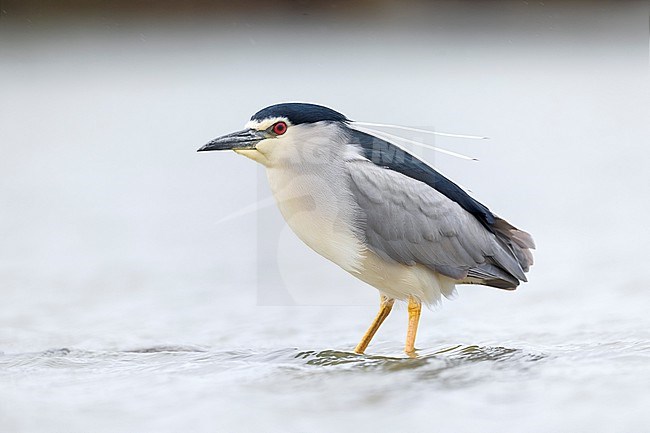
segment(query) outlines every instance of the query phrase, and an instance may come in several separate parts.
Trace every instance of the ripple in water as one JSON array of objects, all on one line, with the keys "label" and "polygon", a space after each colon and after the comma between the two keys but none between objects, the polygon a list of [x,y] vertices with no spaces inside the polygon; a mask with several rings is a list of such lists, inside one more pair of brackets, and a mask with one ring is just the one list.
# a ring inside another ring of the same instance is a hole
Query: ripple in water
[{"label": "ripple in water", "polygon": [[415,370],[424,368],[428,370],[446,370],[478,363],[500,364],[516,366],[521,369],[527,364],[545,359],[546,355],[539,353],[533,353],[513,348],[471,345],[467,346],[459,345],[431,352],[423,352],[414,358],[403,356],[360,355],[356,353],[332,350],[316,351],[302,351],[296,354],[294,358],[305,361],[306,366],[339,367],[344,367],[352,369],[377,369],[387,371]]}]

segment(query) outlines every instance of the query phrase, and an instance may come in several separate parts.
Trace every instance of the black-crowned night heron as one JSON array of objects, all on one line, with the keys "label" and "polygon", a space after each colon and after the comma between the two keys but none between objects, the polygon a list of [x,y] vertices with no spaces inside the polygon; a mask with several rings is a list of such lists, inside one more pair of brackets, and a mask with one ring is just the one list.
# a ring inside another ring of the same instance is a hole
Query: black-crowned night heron
[{"label": "black-crowned night heron", "polygon": [[356,353],[363,353],[381,324],[390,312],[395,300],[407,301],[409,314],[405,351],[412,356],[422,304],[430,305],[452,294],[457,284],[477,284],[510,290],[516,288],[533,262],[531,250],[535,247],[531,236],[500,218],[432,167],[397,145],[360,130],[343,114],[319,105],[300,103],[284,103],[267,107],[253,115],[244,130],[220,137],[201,147],[199,151],[232,150],[264,165],[272,192],[284,219],[300,239],[318,253],[358,278],[378,289],[381,296],[380,311],[355,349]]}]

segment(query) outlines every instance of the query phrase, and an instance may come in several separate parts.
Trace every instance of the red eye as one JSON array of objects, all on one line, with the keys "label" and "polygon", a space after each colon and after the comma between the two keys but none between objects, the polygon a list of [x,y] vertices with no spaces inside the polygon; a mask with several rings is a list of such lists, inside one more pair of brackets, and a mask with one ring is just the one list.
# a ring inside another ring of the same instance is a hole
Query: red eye
[{"label": "red eye", "polygon": [[287,129],[287,125],[285,122],[281,121],[274,124],[272,129],[275,134],[277,135],[281,135],[285,133]]}]

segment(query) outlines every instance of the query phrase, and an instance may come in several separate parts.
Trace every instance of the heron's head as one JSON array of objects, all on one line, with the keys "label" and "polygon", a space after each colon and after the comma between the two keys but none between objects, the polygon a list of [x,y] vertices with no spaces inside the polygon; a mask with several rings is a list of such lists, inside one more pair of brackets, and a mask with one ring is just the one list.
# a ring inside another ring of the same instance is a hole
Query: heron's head
[{"label": "heron's head", "polygon": [[253,115],[243,130],[232,133],[216,138],[202,147],[197,151],[232,150],[267,166],[274,160],[286,157],[308,147],[312,149],[327,146],[338,127],[345,125],[349,121],[344,115],[329,108],[315,104],[301,103],[281,103],[264,108]]}]

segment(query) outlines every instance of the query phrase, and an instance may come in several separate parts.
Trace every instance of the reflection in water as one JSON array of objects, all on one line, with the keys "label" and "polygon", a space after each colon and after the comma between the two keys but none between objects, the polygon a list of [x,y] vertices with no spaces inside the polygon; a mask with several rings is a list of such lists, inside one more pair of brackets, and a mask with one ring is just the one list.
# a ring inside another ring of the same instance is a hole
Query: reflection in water
[{"label": "reflection in water", "polygon": [[458,345],[431,352],[420,352],[416,358],[411,358],[405,355],[401,357],[370,355],[361,355],[351,352],[328,350],[318,352],[314,351],[303,351],[295,355],[296,359],[306,360],[306,365],[319,366],[346,366],[364,368],[376,368],[388,371],[418,369],[426,366],[443,369],[447,369],[478,362],[521,363],[538,361],[545,358],[545,354],[530,353],[520,349],[501,347],[493,347],[472,345],[468,346]]},{"label": "reflection in water", "polygon": [[[342,367],[346,370],[378,369],[387,371],[412,370],[424,367],[435,368],[450,368],[482,362],[519,364],[544,359],[545,355],[512,348],[480,346],[473,345],[467,346],[458,345],[438,350],[421,352],[415,359],[405,356],[360,355],[353,352],[330,350],[316,351],[312,350],[302,351],[298,349],[283,349],[267,351],[212,351],[204,347],[192,346],[170,345],[146,347],[121,351],[91,351],[65,348],[51,349],[42,352],[0,355],[0,366],[6,368],[25,366],[48,368],[60,364],[67,364],[79,366],[91,364],[117,362],[121,368],[128,366],[134,369],[143,368],[154,369],[158,366],[169,365],[170,360],[183,363],[187,366],[211,364],[216,366],[256,363],[271,368],[289,364],[293,366]],[[109,370],[111,365],[104,365]]]}]

